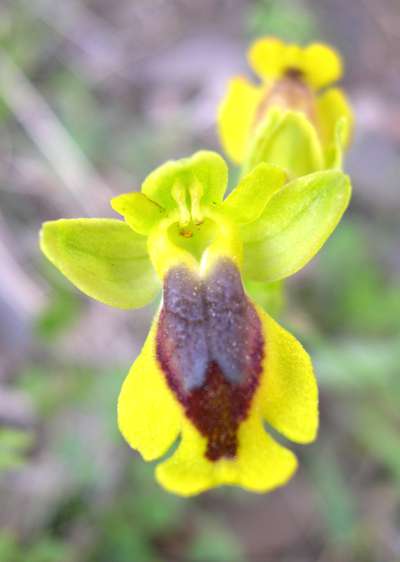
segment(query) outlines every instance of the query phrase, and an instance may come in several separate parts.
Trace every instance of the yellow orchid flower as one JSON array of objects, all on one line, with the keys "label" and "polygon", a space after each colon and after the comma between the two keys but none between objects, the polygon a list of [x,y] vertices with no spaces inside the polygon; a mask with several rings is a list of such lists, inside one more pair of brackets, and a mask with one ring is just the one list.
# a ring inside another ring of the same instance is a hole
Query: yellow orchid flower
[{"label": "yellow orchid flower", "polygon": [[348,146],[353,125],[353,115],[345,94],[340,88],[334,87],[320,92],[320,90],[340,79],[342,72],[342,63],[339,54],[325,44],[313,43],[304,48],[291,44],[286,44],[275,38],[262,38],[253,43],[248,53],[249,64],[261,80],[261,84],[254,84],[241,75],[230,81],[227,93],[219,108],[218,121],[221,142],[226,152],[234,162],[242,164],[245,172],[261,161],[279,165],[285,168],[290,177],[298,177],[314,171],[331,167],[341,167],[341,149]]},{"label": "yellow orchid flower", "polygon": [[118,424],[127,442],[147,460],[162,458],[179,438],[177,450],[156,467],[156,478],[167,490],[187,497],[221,484],[238,485],[252,491],[265,492],[285,483],[296,470],[296,456],[285,447],[277,443],[264,427],[265,422],[293,442],[307,443],[315,439],[318,423],[318,394],[310,358],[298,341],[250,299],[243,287],[243,279],[279,280],[295,272],[314,256],[338,223],[349,201],[350,185],[347,177],[339,170],[324,171],[287,183],[285,172],[276,166],[260,164],[224,199],[227,182],[227,166],[218,154],[202,151],[189,158],[164,164],[147,177],[140,192],[122,195],[111,200],[112,207],[125,218],[125,222],[113,219],[72,219],[44,223],[41,238],[41,248],[50,261],[85,293],[105,303],[123,308],[136,308],[150,302],[161,288],[163,298],[141,353],[134,363],[122,387],[118,405]]}]

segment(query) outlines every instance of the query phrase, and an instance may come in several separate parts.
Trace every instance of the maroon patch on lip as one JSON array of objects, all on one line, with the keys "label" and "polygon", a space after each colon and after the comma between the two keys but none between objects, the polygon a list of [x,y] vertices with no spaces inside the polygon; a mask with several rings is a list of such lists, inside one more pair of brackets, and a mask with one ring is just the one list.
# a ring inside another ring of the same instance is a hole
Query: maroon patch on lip
[{"label": "maroon patch on lip", "polygon": [[156,343],[158,360],[170,387],[184,407],[187,416],[207,440],[206,457],[213,462],[221,458],[234,458],[238,447],[237,433],[239,425],[246,417],[261,374],[264,345],[260,320],[253,305],[244,293],[239,271],[230,260],[225,259],[219,262],[207,279],[201,280],[184,267],[175,268],[167,275],[164,286],[164,301],[160,316]]}]

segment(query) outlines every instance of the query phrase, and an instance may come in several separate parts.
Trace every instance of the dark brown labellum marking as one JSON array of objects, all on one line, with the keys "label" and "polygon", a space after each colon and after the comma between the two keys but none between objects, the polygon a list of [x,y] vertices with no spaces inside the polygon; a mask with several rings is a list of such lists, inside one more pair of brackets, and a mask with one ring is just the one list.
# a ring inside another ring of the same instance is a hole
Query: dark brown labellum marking
[{"label": "dark brown labellum marking", "polygon": [[235,457],[237,450],[237,432],[240,422],[245,419],[261,373],[264,344],[260,321],[254,307],[245,294],[238,269],[229,259],[219,261],[208,278],[202,280],[184,267],[176,267],[168,273],[164,286],[164,301],[160,316],[157,337],[157,357],[170,387],[184,407],[187,415],[198,429],[207,439],[206,457],[214,461],[224,457]]}]

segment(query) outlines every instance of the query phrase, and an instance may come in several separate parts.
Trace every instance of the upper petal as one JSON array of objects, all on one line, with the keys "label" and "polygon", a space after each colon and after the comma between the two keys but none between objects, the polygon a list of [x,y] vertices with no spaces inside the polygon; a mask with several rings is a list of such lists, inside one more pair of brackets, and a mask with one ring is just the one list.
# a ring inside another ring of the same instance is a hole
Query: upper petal
[{"label": "upper petal", "polygon": [[255,221],[260,215],[273,194],[282,187],[287,178],[285,171],[277,166],[264,163],[260,163],[251,172],[243,177],[239,183],[224,201],[222,207],[223,212],[229,215],[239,224],[246,224]]},{"label": "upper petal", "polygon": [[188,186],[195,181],[199,182],[203,189],[202,203],[221,203],[227,184],[227,178],[228,172],[226,163],[221,156],[214,152],[210,151],[199,151],[190,157],[178,160],[172,160],[167,162],[152,172],[145,180],[142,185],[142,192],[150,199],[154,201],[164,208],[168,210],[172,209],[176,207],[176,202],[172,195],[172,190],[175,183],[180,181],[183,185]]},{"label": "upper petal", "polygon": [[249,64],[258,75],[265,79],[273,79],[281,77],[284,70],[288,64],[297,67],[300,59],[300,48],[293,45],[288,46],[279,39],[271,37],[259,39],[253,43],[248,52],[248,56]]},{"label": "upper petal", "polygon": [[135,233],[125,222],[111,219],[64,219],[44,223],[41,233],[40,246],[45,255],[65,276],[87,295],[109,305],[124,308],[137,308],[145,305],[152,300],[160,289],[160,285],[147,253],[146,238]]},{"label": "upper petal", "polygon": [[247,145],[255,119],[258,105],[263,95],[263,88],[253,85],[243,77],[238,77],[233,79],[229,83],[228,90],[219,108],[218,115],[218,126],[221,142],[225,151],[232,160],[236,163],[241,163],[245,157]]},{"label": "upper petal", "polygon": [[250,64],[256,73],[265,79],[276,79],[281,77],[289,70],[299,70],[304,76],[305,81],[313,88],[318,89],[327,85],[339,79],[342,74],[342,65],[340,56],[333,48],[321,43],[314,43],[304,48],[294,44],[286,44],[275,38],[264,38],[255,42],[251,47],[248,55]]},{"label": "upper petal", "polygon": [[307,82],[316,89],[321,88],[340,79],[343,71],[341,57],[333,48],[321,43],[312,43],[303,50],[302,57],[302,68],[307,78]]},{"label": "upper petal", "polygon": [[134,192],[120,195],[111,199],[111,207],[118,213],[124,217],[128,225],[136,232],[143,235],[147,235],[156,224],[165,217],[165,210],[147,197],[142,193]]}]

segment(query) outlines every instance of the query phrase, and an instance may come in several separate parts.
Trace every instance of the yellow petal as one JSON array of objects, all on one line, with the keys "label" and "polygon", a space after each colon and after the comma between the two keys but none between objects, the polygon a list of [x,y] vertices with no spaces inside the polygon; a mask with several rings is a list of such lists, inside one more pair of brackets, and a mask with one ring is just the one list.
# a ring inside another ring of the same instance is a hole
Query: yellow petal
[{"label": "yellow petal", "polygon": [[205,452],[207,444],[206,440],[189,421],[185,420],[182,436],[182,440],[176,452],[168,460],[157,466],[156,471],[156,478],[163,487],[169,491],[184,496],[189,496],[197,494],[216,485],[214,468],[214,464],[205,457]]},{"label": "yellow petal", "polygon": [[322,140],[325,146],[328,147],[334,143],[336,124],[341,117],[346,117],[347,125],[343,140],[345,148],[350,142],[354,124],[354,116],[346,96],[342,90],[338,88],[333,88],[328,90],[317,98],[317,117]]},{"label": "yellow petal", "polygon": [[281,41],[275,38],[264,38],[255,42],[250,49],[248,54],[249,62],[256,73],[265,79],[273,80],[282,77],[285,73],[285,71],[297,69],[304,73],[306,82],[311,86],[316,89],[323,87],[339,79],[342,74],[342,63],[339,54],[333,49],[324,44],[318,43],[314,43],[304,48],[294,44],[285,44]]},{"label": "yellow petal", "polygon": [[141,453],[145,460],[152,460],[161,456],[166,452],[176,439],[181,428],[182,418],[182,412],[181,407],[168,387],[164,376],[157,363],[155,352],[155,338],[157,326],[157,322],[155,321],[146,341],[142,351],[132,367],[123,385],[118,402],[118,423],[121,432],[132,448],[136,449]]},{"label": "yellow petal", "polygon": [[[283,71],[285,67],[285,55],[287,47],[283,42],[275,38],[263,38],[253,43],[248,52],[248,60],[250,65],[258,75],[265,79],[273,79],[281,77]],[[294,53],[292,50],[291,56],[293,57]]]},{"label": "yellow petal", "polygon": [[310,357],[295,337],[285,330],[260,308],[259,313],[263,323],[264,336],[266,340],[266,348],[261,386],[257,398],[260,402],[260,407],[265,420],[286,437],[291,440],[300,443],[308,443],[315,439],[318,426],[318,392]]},{"label": "yellow petal", "polygon": [[185,423],[181,444],[171,458],[158,466],[156,470],[156,477],[160,484],[169,491],[184,496],[191,496],[220,485],[237,485],[254,492],[266,492],[286,483],[293,474],[297,466],[297,461],[295,456],[292,452],[280,445],[266,433],[260,419],[253,415],[239,427],[239,445],[236,459],[222,459],[215,462],[209,461],[204,455],[206,448],[206,440],[189,421]]},{"label": "yellow petal", "polygon": [[303,50],[301,63],[302,69],[306,76],[306,80],[309,85],[316,89],[321,88],[339,79],[342,75],[342,64],[340,56],[334,49],[323,44],[315,43],[310,45]]},{"label": "yellow petal", "polygon": [[218,114],[218,122],[219,132],[222,144],[225,151],[234,162],[241,163],[244,158],[248,141],[255,118],[257,107],[263,94],[263,88],[254,86],[244,78],[240,77],[230,80],[227,93],[220,106]]},{"label": "yellow petal", "polygon": [[295,455],[289,450],[277,443],[265,430],[258,415],[253,415],[239,427],[239,448],[238,453],[236,483],[249,490],[256,492],[266,492],[286,483],[289,478],[293,475],[297,467],[297,461]]}]

